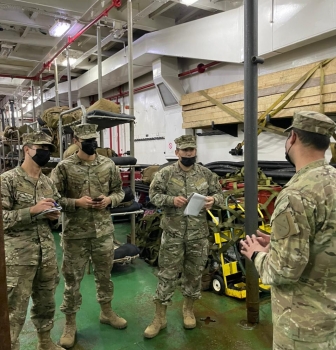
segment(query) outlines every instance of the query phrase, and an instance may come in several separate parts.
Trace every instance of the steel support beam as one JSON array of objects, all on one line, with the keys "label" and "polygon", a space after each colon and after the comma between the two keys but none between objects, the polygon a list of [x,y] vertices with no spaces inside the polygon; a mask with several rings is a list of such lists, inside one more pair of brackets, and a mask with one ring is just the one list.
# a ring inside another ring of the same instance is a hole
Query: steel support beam
[{"label": "steel support beam", "polygon": [[[97,28],[97,58],[98,78],[98,99],[100,99],[103,97],[102,88],[102,55],[101,36],[101,27],[99,22],[98,21]],[[100,132],[100,147],[104,148],[104,132],[102,129]]]},{"label": "steel support beam", "polygon": [[176,3],[172,1],[168,1],[168,2],[164,4],[160,7],[151,13],[150,13],[148,17],[151,19],[155,18],[155,17],[159,16],[169,9],[175,6],[178,3]]},{"label": "steel support beam", "polygon": [[58,73],[57,58],[55,58],[54,61],[54,70],[55,92],[55,97],[56,107],[59,107],[60,105],[59,97],[58,80],[59,80]]},{"label": "steel support beam", "polygon": [[68,89],[68,105],[71,110],[73,108],[72,103],[71,85],[71,68],[70,61],[69,50],[67,47],[66,51],[67,67]]},{"label": "steel support beam", "polygon": [[[258,126],[257,128],[258,108],[257,104],[258,98],[258,77],[257,64],[252,62],[252,58],[258,56],[258,0],[245,0],[244,3],[244,112],[244,133],[245,143],[244,152],[245,184],[245,230],[247,235],[255,234],[258,227],[258,194],[257,179],[258,169],[257,136]],[[252,325],[259,322],[259,276],[252,261],[246,258],[246,292],[247,322]]]},{"label": "steel support beam", "polygon": [[12,123],[12,127],[16,126],[15,125],[15,121],[14,106],[14,99],[11,99],[9,102],[11,113]]},{"label": "steel support beam", "polygon": [[[43,102],[44,104],[43,97],[43,86],[42,75],[41,73],[39,82],[40,92],[40,102],[41,100],[40,109],[41,116],[42,116],[44,111]],[[39,125],[38,123],[38,127],[39,129]]]},{"label": "steel support beam", "polygon": [[31,81],[31,95],[32,99],[33,111],[33,122],[37,121],[36,120],[36,116],[35,101],[35,90],[34,83],[35,82]]},{"label": "steel support beam", "polygon": [[[132,0],[127,0],[128,25],[128,69],[129,91],[129,114],[134,116],[134,89],[133,66],[133,21]],[[134,122],[130,122],[130,156],[134,158]],[[134,213],[131,217],[131,243],[135,245],[135,216]],[[131,167],[130,175],[131,185],[132,192],[135,193],[135,171],[134,167]]]}]

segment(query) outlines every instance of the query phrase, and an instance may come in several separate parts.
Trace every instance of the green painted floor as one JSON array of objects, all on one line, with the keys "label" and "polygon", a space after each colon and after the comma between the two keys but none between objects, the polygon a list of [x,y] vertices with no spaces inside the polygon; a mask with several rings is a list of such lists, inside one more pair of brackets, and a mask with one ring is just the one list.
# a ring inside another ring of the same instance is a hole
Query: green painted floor
[{"label": "green painted floor", "polygon": [[[139,350],[143,349],[156,350],[192,350],[196,349],[219,350],[262,350],[271,349],[272,339],[271,312],[269,295],[262,297],[260,308],[260,324],[251,330],[242,329],[239,325],[241,321],[246,319],[245,301],[239,300],[224,296],[219,296],[211,292],[203,292],[203,298],[195,304],[195,315],[197,319],[197,327],[193,330],[184,330],[182,323],[182,297],[180,291],[176,291],[173,304],[167,311],[168,325],[157,337],[149,340],[143,338],[143,331],[153,318],[154,312],[154,306],[152,298],[156,285],[155,269],[148,265],[143,260],[137,259],[134,263],[124,266],[115,266],[112,275],[115,286],[115,293],[113,306],[117,313],[128,320],[128,327],[124,330],[116,330],[107,325],[100,324],[98,319],[100,309],[95,297],[95,288],[93,274],[86,275],[81,285],[81,290],[83,297],[83,305],[77,316],[77,341],[72,350]],[[56,293],[57,310],[55,316],[55,325],[52,331],[52,337],[54,341],[58,341],[64,324],[64,316],[59,310],[64,286],[64,282],[62,278]],[[21,335],[21,350],[31,350],[36,349],[37,340],[33,325],[27,315],[27,320]],[[126,242],[126,236],[129,232],[129,224],[116,224],[116,238],[122,242]],[[62,254],[59,244],[59,235],[55,234],[58,256],[59,268],[61,264]],[[200,319],[212,320],[205,322]]]}]

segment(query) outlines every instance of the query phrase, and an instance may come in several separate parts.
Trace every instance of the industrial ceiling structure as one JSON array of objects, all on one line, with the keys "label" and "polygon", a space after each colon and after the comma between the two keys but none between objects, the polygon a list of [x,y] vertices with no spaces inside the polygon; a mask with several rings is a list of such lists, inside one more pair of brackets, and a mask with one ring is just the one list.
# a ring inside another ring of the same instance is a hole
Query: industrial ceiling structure
[{"label": "industrial ceiling structure", "polygon": [[[63,48],[67,45],[71,67],[71,78],[77,78],[97,65],[97,34],[96,25],[100,25],[102,44],[102,57],[103,61],[127,47],[127,0],[121,0],[121,7],[111,6],[119,1],[103,0],[30,0],[0,0],[0,107],[4,107],[12,98],[23,104],[32,99],[32,85],[37,97],[41,90],[45,93],[54,86],[54,58],[57,58],[59,81],[67,81],[66,66],[67,62]],[[133,36],[135,40],[146,34],[236,8],[243,4],[243,0],[163,0],[133,0]],[[57,32],[64,27],[65,33]],[[100,14],[100,19],[91,26]],[[80,36],[79,34],[89,26]],[[104,14],[105,9],[110,10]]]}]

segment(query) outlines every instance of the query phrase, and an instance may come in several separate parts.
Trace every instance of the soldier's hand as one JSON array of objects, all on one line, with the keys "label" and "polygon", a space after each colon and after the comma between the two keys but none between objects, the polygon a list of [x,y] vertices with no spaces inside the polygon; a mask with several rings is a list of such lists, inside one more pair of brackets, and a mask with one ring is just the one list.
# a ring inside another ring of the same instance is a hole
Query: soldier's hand
[{"label": "soldier's hand", "polygon": [[103,195],[102,195],[97,198],[102,198],[102,200],[100,201],[93,201],[92,199],[92,208],[100,210],[104,209],[109,205],[111,204],[111,198]]},{"label": "soldier's hand", "polygon": [[54,205],[55,201],[51,198],[45,198],[41,200],[35,205],[36,206],[30,207],[30,214],[32,215],[36,215],[42,212],[42,211],[50,209],[54,207]]},{"label": "soldier's hand", "polygon": [[92,208],[92,198],[88,196],[84,196],[79,199],[76,199],[75,202],[76,207],[77,207],[86,208],[84,209]]},{"label": "soldier's hand", "polygon": [[205,203],[204,208],[207,210],[211,209],[214,203],[214,197],[211,197],[209,196],[205,198]]},{"label": "soldier's hand", "polygon": [[56,211],[54,212],[48,213],[44,215],[47,219],[52,220],[50,221],[58,220],[59,216],[60,218],[61,213],[60,211]]},{"label": "soldier's hand", "polygon": [[269,250],[269,244],[264,247],[258,242],[257,238],[254,234],[250,237],[251,236],[246,236],[246,239],[240,242],[241,250],[240,249],[241,254],[245,256],[250,260],[252,256],[254,251],[262,252],[266,252],[266,254]]},{"label": "soldier's hand", "polygon": [[177,207],[181,207],[187,204],[188,200],[182,196],[177,196],[179,197],[174,197],[174,206]]},{"label": "soldier's hand", "polygon": [[265,234],[258,230],[256,231],[258,236],[257,239],[260,244],[264,247],[265,247],[270,244],[270,236],[269,234]]}]

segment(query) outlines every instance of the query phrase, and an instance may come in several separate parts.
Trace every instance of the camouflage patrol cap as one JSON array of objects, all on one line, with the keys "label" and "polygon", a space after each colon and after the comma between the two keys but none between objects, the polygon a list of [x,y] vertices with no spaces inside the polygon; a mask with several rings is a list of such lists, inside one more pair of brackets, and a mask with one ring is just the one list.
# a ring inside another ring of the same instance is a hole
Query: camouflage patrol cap
[{"label": "camouflage patrol cap", "polygon": [[194,136],[190,135],[182,135],[174,140],[175,144],[176,142],[176,146],[178,149],[195,148],[196,148],[196,140]]},{"label": "camouflage patrol cap", "polygon": [[22,145],[24,146],[28,144],[39,145],[47,145],[51,147],[51,151],[53,152],[57,151],[55,146],[52,142],[52,138],[48,135],[45,133],[41,131],[34,131],[32,132],[23,134],[22,137]]},{"label": "camouflage patrol cap", "polygon": [[74,132],[74,135],[79,138],[82,139],[88,139],[97,138],[98,136],[97,131],[98,125],[94,124],[78,124],[80,125],[73,126],[71,127]]},{"label": "camouflage patrol cap", "polygon": [[297,129],[311,132],[328,136],[332,136],[334,134],[336,125],[334,121],[325,115],[321,113],[310,111],[303,111],[299,112],[295,112],[293,118],[292,125],[284,131],[286,132],[289,131],[293,128]]}]

